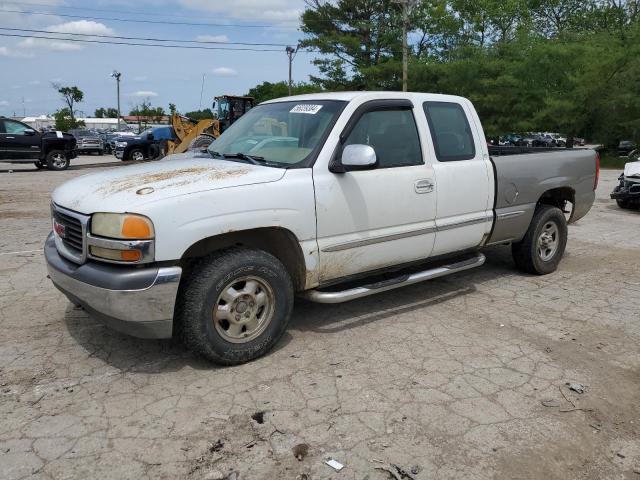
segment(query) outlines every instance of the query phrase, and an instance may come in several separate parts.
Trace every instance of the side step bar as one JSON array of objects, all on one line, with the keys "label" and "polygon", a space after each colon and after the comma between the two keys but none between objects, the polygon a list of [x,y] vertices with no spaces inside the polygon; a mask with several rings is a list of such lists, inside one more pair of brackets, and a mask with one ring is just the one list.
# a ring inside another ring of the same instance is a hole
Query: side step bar
[{"label": "side step bar", "polygon": [[341,303],[417,283],[448,275],[481,266],[485,263],[486,257],[481,253],[477,253],[474,257],[458,262],[410,274],[400,276],[395,278],[374,283],[341,291],[332,291],[310,290],[301,293],[302,297],[314,302],[321,303]]}]

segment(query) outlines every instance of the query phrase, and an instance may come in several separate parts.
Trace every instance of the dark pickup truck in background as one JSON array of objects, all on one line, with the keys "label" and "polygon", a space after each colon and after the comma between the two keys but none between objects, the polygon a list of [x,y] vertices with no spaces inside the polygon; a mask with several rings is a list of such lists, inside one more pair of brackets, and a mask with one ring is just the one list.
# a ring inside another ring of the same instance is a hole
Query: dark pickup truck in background
[{"label": "dark pickup truck in background", "polygon": [[32,162],[38,169],[47,168],[53,170],[64,170],[68,168],[71,159],[77,157],[77,142],[73,135],[56,131],[41,133],[24,123],[6,118],[0,117],[0,161],[6,161],[12,163],[27,163]]},{"label": "dark pickup truck in background", "polygon": [[136,136],[124,136],[116,138],[114,144],[115,149],[114,152],[115,157],[121,160],[128,160],[141,161],[145,159],[154,159],[164,156],[163,151],[166,152],[166,142],[169,140],[176,140],[176,136],[171,126],[152,128],[148,129]]}]

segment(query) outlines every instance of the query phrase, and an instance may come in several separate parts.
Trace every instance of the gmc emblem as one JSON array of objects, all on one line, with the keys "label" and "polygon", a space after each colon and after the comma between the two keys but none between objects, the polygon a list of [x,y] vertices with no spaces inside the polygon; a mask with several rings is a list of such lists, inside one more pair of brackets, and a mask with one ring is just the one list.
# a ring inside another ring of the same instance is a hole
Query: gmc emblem
[{"label": "gmc emblem", "polygon": [[66,229],[64,225],[59,223],[55,220],[54,219],[53,226],[54,230],[59,237],[61,238],[65,238],[66,233]]}]

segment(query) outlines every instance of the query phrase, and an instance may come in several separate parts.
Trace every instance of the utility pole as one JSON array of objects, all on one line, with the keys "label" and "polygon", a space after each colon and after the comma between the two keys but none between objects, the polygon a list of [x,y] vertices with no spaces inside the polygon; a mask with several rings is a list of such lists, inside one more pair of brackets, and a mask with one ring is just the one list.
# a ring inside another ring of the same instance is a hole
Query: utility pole
[{"label": "utility pole", "polygon": [[392,0],[396,3],[400,4],[402,7],[402,20],[403,30],[402,34],[403,38],[403,63],[402,67],[403,83],[403,92],[408,92],[408,40],[409,18],[410,10],[415,4],[417,0]]},{"label": "utility pole", "polygon": [[119,129],[120,123],[121,114],[120,109],[120,85],[121,73],[115,70],[111,73],[111,77],[115,78],[117,83],[117,117],[118,115],[117,122],[117,129]]},{"label": "utility pole", "polygon": [[200,104],[199,109],[202,110],[202,102],[204,85],[205,81],[205,77],[206,73],[203,73],[202,80],[200,98]]},{"label": "utility pole", "polygon": [[25,102],[24,95],[22,98],[23,113],[23,117],[26,117],[26,113]]},{"label": "utility pole", "polygon": [[298,49],[298,47],[294,48],[290,46],[287,46],[285,50],[288,56],[289,60],[289,64],[288,87],[288,93],[290,97],[292,94],[292,85],[293,87],[292,78],[292,63]]}]

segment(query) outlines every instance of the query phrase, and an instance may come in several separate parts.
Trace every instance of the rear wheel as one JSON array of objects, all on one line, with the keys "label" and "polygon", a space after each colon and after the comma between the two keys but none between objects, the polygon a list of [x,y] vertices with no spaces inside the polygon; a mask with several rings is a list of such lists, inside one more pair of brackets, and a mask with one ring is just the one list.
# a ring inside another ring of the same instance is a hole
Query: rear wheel
[{"label": "rear wheel", "polygon": [[64,151],[58,150],[52,150],[47,154],[46,159],[47,167],[52,170],[60,171],[65,170],[69,167],[70,162],[66,155]]},{"label": "rear wheel", "polygon": [[270,351],[283,334],[290,319],[293,305],[293,287],[289,274],[278,259],[261,250],[238,248],[215,253],[201,260],[186,281],[181,291],[176,313],[176,329],[188,348],[213,362],[225,365],[239,364],[259,357]]},{"label": "rear wheel", "polygon": [[566,247],[568,231],[565,216],[559,208],[547,205],[539,205],[523,240],[512,245],[512,254],[517,267],[524,272],[540,275],[551,273],[556,270]]}]

